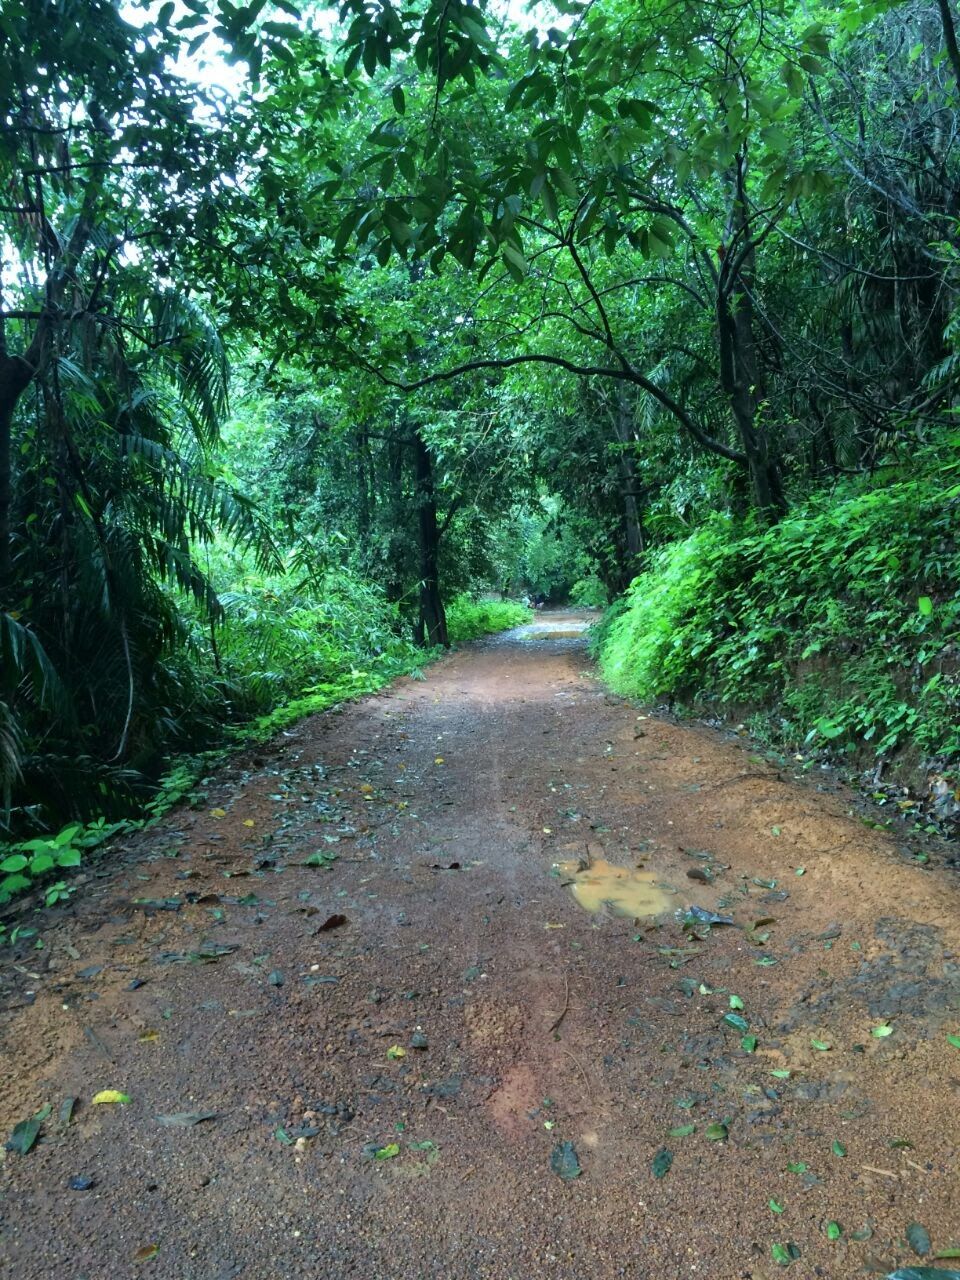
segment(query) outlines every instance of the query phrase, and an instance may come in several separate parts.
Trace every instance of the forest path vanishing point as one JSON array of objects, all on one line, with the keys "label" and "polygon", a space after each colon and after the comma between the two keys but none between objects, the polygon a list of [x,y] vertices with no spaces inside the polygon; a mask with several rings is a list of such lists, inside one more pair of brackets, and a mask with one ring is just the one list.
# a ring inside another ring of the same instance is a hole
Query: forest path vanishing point
[{"label": "forest path vanishing point", "polygon": [[[732,735],[644,716],[590,675],[579,614],[553,614],[509,635],[468,647],[378,695],[304,722],[219,772],[198,809],[179,809],[91,872],[72,904],[45,917],[42,949],[3,965],[0,1119],[6,1130],[50,1103],[39,1142],[25,1155],[8,1152],[1,1168],[0,1274],[21,1280],[99,1280],[126,1275],[179,1280],[322,1278],[482,1280],[748,1278],[880,1275],[960,1246],[960,1038],[959,882],[935,850],[929,865],[912,865],[901,838],[864,826],[856,798],[822,774],[801,781]],[[634,893],[627,915],[580,905],[581,899]],[[644,864],[630,882],[564,884],[589,860],[581,881]],[[732,917],[733,924],[682,926],[690,906]],[[101,1089],[124,1092],[130,1102],[92,1104]]]}]

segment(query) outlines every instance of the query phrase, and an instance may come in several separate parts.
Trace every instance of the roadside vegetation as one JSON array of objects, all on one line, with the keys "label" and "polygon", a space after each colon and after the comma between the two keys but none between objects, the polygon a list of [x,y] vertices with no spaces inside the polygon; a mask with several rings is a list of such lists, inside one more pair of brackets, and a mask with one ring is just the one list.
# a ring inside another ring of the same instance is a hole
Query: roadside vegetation
[{"label": "roadside vegetation", "polygon": [[771,528],[719,516],[661,550],[603,621],[596,643],[601,669],[612,686],[623,694],[745,720],[757,735],[797,751],[826,753],[877,773],[877,765],[892,764],[913,788],[900,803],[907,810],[926,797],[949,830],[957,822],[960,749],[960,464],[931,460],[885,473],[883,484],[845,481],[831,492],[811,497]]}]

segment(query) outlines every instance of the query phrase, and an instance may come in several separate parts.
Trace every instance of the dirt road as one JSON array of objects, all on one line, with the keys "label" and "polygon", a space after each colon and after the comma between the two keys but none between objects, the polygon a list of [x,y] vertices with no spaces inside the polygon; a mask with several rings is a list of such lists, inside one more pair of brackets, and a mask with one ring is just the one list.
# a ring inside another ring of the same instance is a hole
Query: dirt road
[{"label": "dirt road", "polygon": [[[956,872],[909,864],[893,838],[864,826],[853,797],[832,785],[799,782],[735,738],[643,716],[592,679],[576,615],[552,616],[533,629],[467,648],[378,696],[302,724],[214,778],[197,808],[176,811],[94,874],[69,906],[42,918],[42,948],[3,954],[0,1120],[5,1130],[51,1103],[38,1144],[0,1165],[0,1274],[23,1280],[139,1276],[172,1279],[553,1280],[745,1278],[879,1275],[960,1246],[960,1046],[960,898]],[[661,914],[638,919],[584,909],[564,879],[605,862],[630,871]],[[732,917],[734,924],[681,923],[690,906]],[[92,1104],[99,1090],[121,1090],[130,1102]],[[64,1098],[77,1098],[69,1124],[57,1118]]]}]

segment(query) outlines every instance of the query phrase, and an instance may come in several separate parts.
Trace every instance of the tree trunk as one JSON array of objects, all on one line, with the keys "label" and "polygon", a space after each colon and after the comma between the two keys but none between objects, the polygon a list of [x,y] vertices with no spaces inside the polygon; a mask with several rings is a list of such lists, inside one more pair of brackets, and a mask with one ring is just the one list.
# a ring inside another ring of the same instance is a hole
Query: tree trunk
[{"label": "tree trunk", "polygon": [[428,646],[449,646],[445,613],[439,585],[439,560],[440,530],[438,525],[432,463],[429,451],[419,432],[415,430],[412,442],[415,463],[416,495],[418,522],[420,561],[420,624],[417,631],[420,642]]},{"label": "tree trunk", "polygon": [[365,429],[361,428],[358,432],[356,446],[356,465],[357,513],[357,531],[359,540],[363,549],[367,548],[371,526],[370,489],[368,475],[368,437]]},{"label": "tree trunk", "polygon": [[623,514],[624,541],[626,553],[622,576],[628,584],[639,571],[639,559],[643,551],[643,537],[636,496],[636,469],[631,447],[630,429],[632,418],[629,401],[621,384],[618,388],[617,406],[614,416],[614,424],[618,445],[618,468]]},{"label": "tree trunk", "polygon": [[763,397],[754,336],[754,308],[752,298],[753,251],[744,254],[741,246],[750,244],[751,231],[747,223],[747,208],[744,188],[745,170],[742,162],[737,169],[730,222],[734,266],[727,257],[719,274],[717,292],[717,317],[721,383],[726,393],[746,458],[755,503],[761,513],[774,521],[786,511],[786,502],[779,463],[771,448],[767,430],[757,424],[757,412]]},{"label": "tree trunk", "polygon": [[[5,596],[9,583],[12,550],[11,543],[12,473],[12,441],[13,419],[18,401],[32,380],[34,371],[26,361],[19,357],[11,357],[0,349],[0,590]],[[9,606],[9,600],[2,599],[0,605]]]}]

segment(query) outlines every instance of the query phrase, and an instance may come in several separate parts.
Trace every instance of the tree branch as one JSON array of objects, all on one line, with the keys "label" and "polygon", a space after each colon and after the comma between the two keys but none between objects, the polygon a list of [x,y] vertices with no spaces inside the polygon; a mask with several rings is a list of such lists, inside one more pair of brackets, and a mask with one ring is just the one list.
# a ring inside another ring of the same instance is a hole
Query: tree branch
[{"label": "tree branch", "polygon": [[538,353],[508,357],[477,359],[408,383],[390,377],[365,360],[358,359],[357,363],[388,386],[408,392],[451,380],[479,370],[501,370],[525,364],[537,363],[559,368],[582,378],[597,377],[617,379],[640,387],[654,398],[675,417],[689,434],[708,451],[742,465],[747,463],[746,454],[730,447],[708,435],[682,406],[661,388],[628,365],[622,369],[599,366],[580,365],[561,357]]}]

